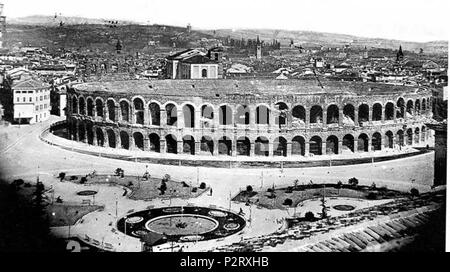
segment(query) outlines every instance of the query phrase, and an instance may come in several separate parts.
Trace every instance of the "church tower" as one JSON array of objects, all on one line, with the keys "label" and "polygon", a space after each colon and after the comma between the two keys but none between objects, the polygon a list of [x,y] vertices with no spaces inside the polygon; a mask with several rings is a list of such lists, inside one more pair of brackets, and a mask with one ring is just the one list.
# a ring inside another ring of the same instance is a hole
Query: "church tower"
[{"label": "church tower", "polygon": [[259,39],[259,36],[257,36],[256,47],[256,59],[262,59],[261,43]]},{"label": "church tower", "polygon": [[398,61],[402,61],[404,57],[404,56],[401,45],[400,44],[399,51],[398,49],[396,60]]}]

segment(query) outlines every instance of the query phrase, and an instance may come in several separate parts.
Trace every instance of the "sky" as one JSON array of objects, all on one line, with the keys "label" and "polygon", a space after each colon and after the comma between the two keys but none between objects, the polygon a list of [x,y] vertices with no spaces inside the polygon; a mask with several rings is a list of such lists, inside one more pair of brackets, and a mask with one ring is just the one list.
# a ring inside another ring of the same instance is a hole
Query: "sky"
[{"label": "sky", "polygon": [[185,26],[190,23],[194,29],[247,28],[260,28],[315,31],[347,34],[366,37],[395,39],[422,42],[438,40],[449,40],[449,0],[307,0],[223,0],[219,1],[207,0],[121,0],[34,0],[0,0],[4,5],[3,14],[8,17],[20,17],[32,15],[52,15],[56,13],[65,16],[78,16],[90,18],[98,18],[135,21],[143,23]]}]

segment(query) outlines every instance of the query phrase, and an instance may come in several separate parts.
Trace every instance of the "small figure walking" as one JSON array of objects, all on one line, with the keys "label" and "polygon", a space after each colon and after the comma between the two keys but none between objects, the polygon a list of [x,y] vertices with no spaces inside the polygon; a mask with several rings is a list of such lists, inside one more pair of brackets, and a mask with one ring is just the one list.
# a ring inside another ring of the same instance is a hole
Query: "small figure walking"
[{"label": "small figure walking", "polygon": [[242,209],[241,207],[238,214],[240,215],[244,215],[245,214]]},{"label": "small figure walking", "polygon": [[213,192],[212,188],[210,188],[210,194],[208,195],[212,196]]}]

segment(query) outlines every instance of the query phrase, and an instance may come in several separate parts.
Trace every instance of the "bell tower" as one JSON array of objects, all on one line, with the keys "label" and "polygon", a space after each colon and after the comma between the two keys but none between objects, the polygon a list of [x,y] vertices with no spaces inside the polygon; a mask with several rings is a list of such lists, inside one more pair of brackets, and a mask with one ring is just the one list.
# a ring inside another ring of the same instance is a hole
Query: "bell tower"
[{"label": "bell tower", "polygon": [[256,47],[256,59],[262,59],[261,43],[259,39],[259,36],[257,36]]}]

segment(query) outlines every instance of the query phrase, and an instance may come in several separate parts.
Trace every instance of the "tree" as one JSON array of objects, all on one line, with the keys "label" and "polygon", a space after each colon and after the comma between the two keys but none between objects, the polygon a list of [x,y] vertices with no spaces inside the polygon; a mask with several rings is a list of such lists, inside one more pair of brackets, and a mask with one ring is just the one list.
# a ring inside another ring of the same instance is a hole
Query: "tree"
[{"label": "tree", "polygon": [[307,212],[306,212],[304,217],[305,219],[305,220],[309,221],[313,221],[315,220],[315,216],[313,212],[309,211]]},{"label": "tree", "polygon": [[247,185],[246,190],[247,193],[249,193],[253,192],[253,189],[251,185]]},{"label": "tree", "polygon": [[357,186],[359,182],[357,178],[353,177],[348,180],[348,184],[355,187]]},{"label": "tree", "polygon": [[414,188],[413,187],[410,191],[412,197],[418,197],[420,195],[418,189]]},{"label": "tree", "polygon": [[60,172],[58,176],[58,177],[62,183],[62,181],[63,181],[66,175],[66,173],[64,172]]}]

